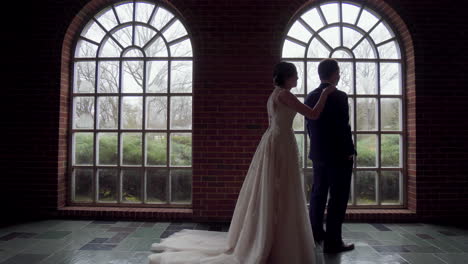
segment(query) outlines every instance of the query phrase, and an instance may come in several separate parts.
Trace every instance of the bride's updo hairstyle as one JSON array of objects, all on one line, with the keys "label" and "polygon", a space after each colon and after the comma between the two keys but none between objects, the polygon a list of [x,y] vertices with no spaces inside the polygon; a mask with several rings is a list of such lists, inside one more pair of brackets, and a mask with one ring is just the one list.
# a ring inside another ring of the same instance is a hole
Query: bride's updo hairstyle
[{"label": "bride's updo hairstyle", "polygon": [[287,62],[281,62],[277,64],[276,65],[273,72],[273,82],[275,86],[279,86],[281,87],[285,84],[286,80],[296,75],[297,74],[297,70],[295,65],[291,63]]}]

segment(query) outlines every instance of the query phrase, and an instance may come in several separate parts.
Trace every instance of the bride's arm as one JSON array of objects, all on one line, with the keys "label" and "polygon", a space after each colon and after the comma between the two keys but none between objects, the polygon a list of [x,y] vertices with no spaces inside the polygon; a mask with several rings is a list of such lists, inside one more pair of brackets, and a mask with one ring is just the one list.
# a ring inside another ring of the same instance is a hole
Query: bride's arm
[{"label": "bride's arm", "polygon": [[322,111],[325,105],[328,95],[336,89],[336,87],[332,86],[323,90],[318,101],[312,109],[310,107],[300,102],[295,95],[293,95],[290,91],[286,90],[281,91],[278,95],[278,100],[282,103],[299,113],[307,117],[307,118],[315,120],[319,118]]}]

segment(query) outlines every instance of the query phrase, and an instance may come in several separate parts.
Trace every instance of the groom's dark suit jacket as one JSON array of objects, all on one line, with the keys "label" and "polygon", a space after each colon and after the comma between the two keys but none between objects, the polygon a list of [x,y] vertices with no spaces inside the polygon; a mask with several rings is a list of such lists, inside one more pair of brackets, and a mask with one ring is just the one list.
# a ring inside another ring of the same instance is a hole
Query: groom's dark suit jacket
[{"label": "groom's dark suit jacket", "polygon": [[[336,90],[328,96],[325,106],[320,116],[317,120],[311,120],[306,118],[307,128],[310,140],[310,148],[309,157],[312,161],[317,162],[333,163],[346,161],[350,155],[356,154],[349,123],[349,114],[348,97],[346,93],[340,90]],[[305,100],[305,104],[313,108],[319,99],[323,89],[330,85],[327,83],[322,83],[319,87],[308,94]]]}]

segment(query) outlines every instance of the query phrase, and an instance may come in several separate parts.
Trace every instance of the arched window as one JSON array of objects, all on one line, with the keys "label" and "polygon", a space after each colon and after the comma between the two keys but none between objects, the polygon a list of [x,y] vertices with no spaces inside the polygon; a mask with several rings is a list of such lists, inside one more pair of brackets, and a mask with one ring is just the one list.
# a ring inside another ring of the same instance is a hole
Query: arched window
[{"label": "arched window", "polygon": [[[405,141],[404,136],[404,94],[402,85],[404,68],[399,41],[392,28],[383,17],[368,7],[357,3],[345,1],[332,1],[313,6],[302,12],[292,24],[284,40],[282,52],[282,58],[295,64],[298,69],[300,79],[297,87],[292,90],[302,102],[306,95],[320,85],[317,70],[319,61],[324,58],[334,58],[339,61],[341,77],[338,87],[349,95],[350,121],[358,154],[354,169],[350,205],[359,206],[403,206]],[[307,197],[309,197],[312,179],[312,164],[303,153],[308,153],[308,140],[303,117],[298,115],[294,123],[296,137],[302,156],[302,163],[304,171]]]},{"label": "arched window", "polygon": [[170,205],[191,204],[192,157],[192,48],[190,39],[185,27],[174,13],[159,4],[139,1],[126,1],[109,6],[89,20],[77,40],[74,52],[71,94],[70,155],[69,165],[71,204],[115,205]]}]

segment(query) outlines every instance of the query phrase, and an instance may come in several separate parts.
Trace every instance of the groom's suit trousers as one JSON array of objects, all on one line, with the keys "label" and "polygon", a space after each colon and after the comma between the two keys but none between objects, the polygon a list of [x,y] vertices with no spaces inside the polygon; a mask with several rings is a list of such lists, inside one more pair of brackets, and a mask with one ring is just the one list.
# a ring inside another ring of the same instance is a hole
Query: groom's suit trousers
[{"label": "groom's suit trousers", "polygon": [[[324,240],[326,244],[337,245],[341,244],[342,238],[342,234],[341,230],[345,215],[350,192],[350,187],[353,163],[352,159],[341,162],[329,164],[317,161],[313,163],[314,167],[313,184],[310,200],[310,207],[309,211],[312,228],[315,240]],[[323,228],[324,213],[327,202],[328,192],[329,194],[326,221],[326,232]]]}]

